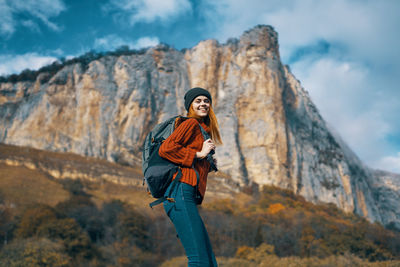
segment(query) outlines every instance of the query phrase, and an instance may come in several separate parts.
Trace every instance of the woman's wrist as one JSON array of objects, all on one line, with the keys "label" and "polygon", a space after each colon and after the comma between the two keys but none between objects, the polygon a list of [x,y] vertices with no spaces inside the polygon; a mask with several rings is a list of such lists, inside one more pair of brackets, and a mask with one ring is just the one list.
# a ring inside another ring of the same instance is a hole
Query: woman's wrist
[{"label": "woman's wrist", "polygon": [[203,159],[205,157],[201,151],[197,152],[196,153],[196,158]]}]

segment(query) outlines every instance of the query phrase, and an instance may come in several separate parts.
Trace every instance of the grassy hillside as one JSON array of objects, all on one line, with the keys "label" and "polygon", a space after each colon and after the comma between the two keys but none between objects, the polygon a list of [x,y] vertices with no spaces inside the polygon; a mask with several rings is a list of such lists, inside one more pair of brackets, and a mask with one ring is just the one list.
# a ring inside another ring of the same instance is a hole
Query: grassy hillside
[{"label": "grassy hillside", "polygon": [[142,180],[141,166],[138,163],[135,167],[128,166],[124,166],[110,162],[106,160],[90,157],[86,157],[67,152],[63,153],[46,151],[27,147],[22,147],[0,144],[0,162],[15,166],[24,166],[30,169],[35,170],[54,178],[60,178],[64,179],[68,178],[75,179],[79,178],[87,180],[98,181],[102,180],[111,181],[122,184],[131,185],[140,185]]},{"label": "grassy hillside", "polygon": [[10,166],[0,162],[0,196],[2,196],[5,204],[10,206],[15,205],[18,207],[23,207],[33,202],[48,204],[53,206],[60,202],[65,201],[69,196],[68,192],[64,189],[60,183],[52,180],[44,174],[34,170],[31,170],[25,167]]},{"label": "grassy hillside", "polygon": [[[86,158],[71,154],[57,153],[0,145],[0,249],[0,266],[68,266],[186,266],[184,252],[169,220],[164,214],[162,205],[150,210],[147,204],[153,200],[139,184],[122,185],[100,178],[93,180],[93,174],[101,174],[98,165],[109,173],[132,174],[130,179],[140,180],[139,170],[91,158]],[[332,205],[314,205],[289,191],[273,187],[265,187],[260,191],[249,188],[228,198],[215,197],[207,199],[200,209],[210,235],[220,266],[400,266],[400,233],[386,229],[378,224],[372,224],[360,217],[342,212]],[[56,179],[48,170],[66,170],[66,164],[70,173],[91,173],[91,179]],[[32,164],[21,164],[21,160],[25,160]]]}]

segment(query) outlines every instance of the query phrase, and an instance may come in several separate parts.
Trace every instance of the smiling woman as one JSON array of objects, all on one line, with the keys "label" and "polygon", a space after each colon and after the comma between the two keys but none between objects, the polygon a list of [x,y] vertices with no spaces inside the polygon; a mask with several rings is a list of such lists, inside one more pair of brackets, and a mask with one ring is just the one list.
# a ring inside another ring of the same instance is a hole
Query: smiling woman
[{"label": "smiling woman", "polygon": [[[188,119],[181,123],[173,133],[164,141],[159,150],[159,155],[168,160],[180,165],[182,176],[178,181],[176,186],[174,182],[169,186],[165,194],[174,198],[174,201],[167,200],[163,202],[165,211],[173,223],[185,250],[188,260],[188,266],[218,266],[216,261],[211,245],[207,231],[201,218],[198,211],[197,205],[201,204],[205,193],[208,173],[211,169],[211,165],[207,158],[209,154],[214,152],[215,148],[214,139],[217,143],[221,143],[216,117],[212,109],[212,98],[209,92],[202,88],[192,88],[185,95],[185,107],[188,112]],[[204,140],[202,132],[205,131],[212,138]],[[178,171],[174,178],[181,172]]]}]

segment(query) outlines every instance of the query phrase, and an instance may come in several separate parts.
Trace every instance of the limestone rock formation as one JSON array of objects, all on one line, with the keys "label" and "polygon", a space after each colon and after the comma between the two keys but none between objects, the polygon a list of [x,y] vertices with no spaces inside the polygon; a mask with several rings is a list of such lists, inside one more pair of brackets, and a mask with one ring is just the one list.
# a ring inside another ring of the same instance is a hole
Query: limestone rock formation
[{"label": "limestone rock formation", "polygon": [[209,89],[213,97],[213,103],[220,125],[224,145],[218,147],[216,152],[220,171],[232,181],[241,186],[252,184],[270,184],[290,189],[311,201],[333,203],[345,211],[357,213],[371,220],[387,223],[400,221],[400,209],[391,205],[392,213],[381,210],[394,203],[388,200],[384,205],[377,200],[373,193],[381,186],[385,187],[384,177],[377,180],[374,175],[328,127],[307,93],[291,73],[289,67],[281,64],[277,34],[272,27],[259,25],[246,32],[238,39],[230,39],[225,45],[213,40],[203,41],[191,49],[179,51],[164,45],[153,47],[142,53],[117,56],[105,56],[91,62],[85,67],[79,63],[65,66],[46,82],[42,73],[34,82],[0,83],[0,142],[61,152],[70,152],[107,159],[114,162],[132,165],[140,163],[140,150],[146,134],[157,123],[173,115],[184,114],[183,95],[187,89],[197,86]]},{"label": "limestone rock formation", "polygon": [[374,195],[378,208],[381,214],[382,224],[388,226],[393,227],[396,229],[400,229],[400,220],[399,222],[400,214],[399,208],[400,198],[400,175],[380,170],[373,170],[373,176],[374,178],[372,182],[373,195]]}]

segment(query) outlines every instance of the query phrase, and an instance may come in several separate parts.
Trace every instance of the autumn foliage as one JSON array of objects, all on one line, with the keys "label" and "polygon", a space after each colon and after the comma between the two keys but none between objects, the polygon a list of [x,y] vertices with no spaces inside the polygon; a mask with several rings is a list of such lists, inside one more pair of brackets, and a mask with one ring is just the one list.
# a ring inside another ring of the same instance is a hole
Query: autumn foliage
[{"label": "autumn foliage", "polygon": [[[261,244],[268,244],[274,246],[274,253],[280,257],[287,257],[291,256],[324,258],[333,255],[343,255],[348,253],[370,261],[378,261],[400,259],[400,236],[399,232],[389,230],[378,224],[373,224],[360,217],[353,214],[345,213],[333,205],[327,204],[316,205],[306,201],[300,196],[295,195],[290,191],[266,185],[259,197],[245,203],[237,199],[229,201],[223,200],[207,205],[213,212],[205,211],[209,229],[213,232],[212,237],[214,243],[218,244],[216,249],[220,255],[229,256],[235,250],[225,248],[227,243],[236,247],[236,255],[245,255],[252,248],[257,247]],[[212,223],[217,216],[218,223]]]},{"label": "autumn foliage", "polygon": [[[369,222],[357,216],[343,212],[332,205],[310,203],[290,191],[272,187],[265,187],[261,192],[251,195],[241,193],[230,199],[221,199],[205,203],[199,208],[209,233],[214,251],[223,266],[263,266],[263,261],[269,261],[273,267],[290,262],[301,262],[298,266],[316,266],[311,262],[330,262],[337,260],[362,266],[369,262],[395,261],[400,259],[400,233]],[[0,236],[2,243],[0,247],[0,261],[8,266],[23,266],[32,262],[31,266],[158,266],[163,262],[176,257],[169,266],[176,266],[184,252],[171,223],[161,210],[139,209],[123,201],[114,199],[100,200],[89,192],[90,183],[73,180],[62,180],[61,184],[70,194],[69,198],[53,206],[33,203],[23,208],[13,208],[6,205],[6,200],[0,198],[1,204]]]}]

